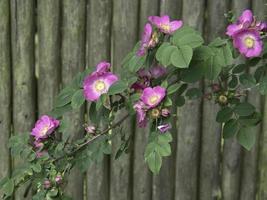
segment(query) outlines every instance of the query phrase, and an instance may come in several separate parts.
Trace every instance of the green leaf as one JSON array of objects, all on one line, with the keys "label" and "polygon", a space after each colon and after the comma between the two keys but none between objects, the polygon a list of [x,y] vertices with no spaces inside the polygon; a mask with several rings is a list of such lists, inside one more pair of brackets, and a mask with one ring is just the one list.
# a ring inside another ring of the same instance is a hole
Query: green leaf
[{"label": "green leaf", "polygon": [[238,80],[236,76],[232,76],[232,77],[229,83],[228,84],[229,87],[232,88],[236,88],[238,84]]},{"label": "green leaf", "polygon": [[224,107],[224,108],[220,110],[217,114],[216,119],[217,122],[221,123],[226,122],[230,120],[233,114],[233,110],[229,107]]},{"label": "green leaf", "polygon": [[237,139],[238,141],[245,149],[250,150],[253,146],[255,144],[255,140],[256,140],[255,134],[252,129],[251,127],[242,127],[239,131],[237,135]]},{"label": "green leaf", "polygon": [[231,137],[235,136],[235,135],[237,132],[239,127],[238,126],[238,121],[234,119],[232,119],[228,121],[224,124],[223,131],[223,138],[226,139],[230,138]]},{"label": "green leaf", "polygon": [[217,38],[215,38],[209,45],[209,46],[216,47],[220,47],[227,44],[227,40],[226,39],[222,39],[219,37]]},{"label": "green leaf", "polygon": [[71,104],[72,108],[75,109],[80,108],[83,104],[85,101],[84,95],[83,94],[83,90],[81,89],[77,91],[76,91],[72,97]]},{"label": "green leaf", "polygon": [[76,89],[69,87],[67,87],[63,89],[56,98],[55,103],[55,105],[53,106],[58,107],[62,107],[66,105],[71,102],[72,97],[76,91]]},{"label": "green leaf", "polygon": [[211,48],[207,46],[201,46],[197,48],[196,48],[193,53],[193,60],[201,61],[205,61],[206,60],[214,55],[215,55]]},{"label": "green leaf", "polygon": [[175,51],[177,48],[174,46],[167,46],[167,48],[166,46],[162,52],[161,61],[161,63],[162,65],[167,66],[171,64],[171,56],[174,50]]},{"label": "green leaf", "polygon": [[13,180],[9,179],[3,186],[2,191],[3,189],[4,194],[8,197],[12,195],[14,190],[14,184]]},{"label": "green leaf", "polygon": [[42,168],[40,164],[38,163],[34,164],[32,164],[31,167],[33,171],[37,173],[41,172]]},{"label": "green leaf", "polygon": [[132,55],[134,56],[129,60],[129,70],[132,72],[137,72],[144,64],[146,60],[146,56],[142,56],[142,57],[136,55]]},{"label": "green leaf", "polygon": [[205,62],[205,75],[207,79],[212,80],[216,79],[220,73],[222,69],[222,66],[216,63],[214,59],[214,56],[210,58]]},{"label": "green leaf", "polygon": [[233,74],[239,74],[245,71],[247,67],[245,64],[240,64],[236,66],[235,66],[232,71]]},{"label": "green leaf", "polygon": [[156,53],[156,59],[160,62],[161,62],[164,50],[171,45],[170,44],[170,43],[165,42],[161,44]]},{"label": "green leaf", "polygon": [[256,85],[256,79],[250,74],[244,74],[240,75],[239,79],[241,84],[242,84],[247,87],[252,87]]},{"label": "green leaf", "polygon": [[243,103],[237,104],[234,109],[234,112],[240,116],[248,116],[254,113],[255,111],[255,107],[249,103],[245,102]]},{"label": "green leaf", "polygon": [[174,84],[168,87],[167,90],[167,94],[169,95],[174,93],[180,88],[181,84],[177,83],[175,84]]},{"label": "green leaf", "polygon": [[178,48],[177,48],[172,52],[171,57],[171,63],[175,66],[179,68],[188,68],[193,55],[193,51],[191,47],[189,46],[182,46]]},{"label": "green leaf", "polygon": [[187,45],[193,48],[195,48],[201,46],[204,42],[203,38],[199,35],[195,33],[188,33],[190,34],[185,34],[181,36],[177,34],[173,36],[172,41],[172,43],[178,47],[182,46]]},{"label": "green leaf", "polygon": [[155,174],[158,174],[160,170],[162,163],[162,158],[159,153],[160,152],[154,151],[146,157],[145,160],[146,161],[148,165],[150,170]]},{"label": "green leaf", "polygon": [[128,88],[127,84],[123,81],[118,81],[112,85],[111,86],[109,89],[108,93],[109,95],[113,95],[116,94],[121,93],[127,89]]}]

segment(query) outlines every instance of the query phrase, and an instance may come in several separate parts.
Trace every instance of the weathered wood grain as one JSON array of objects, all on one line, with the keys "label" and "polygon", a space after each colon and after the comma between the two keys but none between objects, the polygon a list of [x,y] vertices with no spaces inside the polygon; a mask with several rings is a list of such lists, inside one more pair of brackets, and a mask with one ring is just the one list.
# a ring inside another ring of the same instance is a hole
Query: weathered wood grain
[{"label": "weathered wood grain", "polygon": [[[87,48],[87,67],[95,67],[98,62],[105,60],[110,62],[111,46],[111,27],[112,5],[112,1],[108,0],[91,0],[88,5],[87,12],[87,39],[88,43]],[[87,200],[107,200],[109,197],[109,172],[108,166],[109,158],[105,157],[102,162],[94,165],[88,169],[87,174]]]},{"label": "weathered wood grain", "polygon": [[[178,126],[177,150],[176,157],[176,176],[175,199],[192,200],[197,199],[198,193],[198,180],[199,158],[200,139],[201,133],[201,100],[187,100],[187,102],[182,108],[178,110],[179,115],[178,116],[177,126]],[[183,3],[182,12],[182,18],[185,24],[193,27],[202,32],[204,20],[204,1],[195,1],[187,1]],[[193,85],[198,88],[201,84],[197,83]],[[194,10],[194,15],[192,15],[192,10]]]},{"label": "weathered wood grain", "polygon": [[58,92],[60,79],[60,16],[60,0],[37,0],[37,17],[38,23],[37,27],[38,37],[38,49],[37,47],[38,55],[38,75],[38,112],[40,115],[50,111],[53,106],[54,99]]},{"label": "weathered wood grain", "polygon": [[1,48],[0,57],[0,153],[0,179],[10,174],[11,167],[10,162],[10,156],[9,151],[7,145],[9,137],[11,133],[11,94],[12,90],[11,79],[11,56],[10,51],[11,53],[10,38],[10,9],[9,0],[0,0],[0,19],[1,17],[0,24],[0,50]]},{"label": "weathered wood grain", "polygon": [[[133,172],[133,200],[146,200],[151,198],[152,190],[151,191],[152,178],[151,173],[148,168],[144,160],[144,154],[146,145],[148,141],[149,131],[149,127],[144,128],[140,128],[136,125],[134,140],[134,149]],[[148,16],[157,15],[159,14],[159,7],[158,0],[150,0],[152,1],[140,0],[139,23],[139,40],[141,38],[144,26],[147,21]]]},{"label": "weathered wood grain", "polygon": [[[115,72],[118,72],[120,69],[120,65],[123,58],[129,51],[134,45],[137,41],[138,27],[138,1],[126,0],[114,0],[113,3],[113,10],[112,47],[112,62]],[[114,157],[118,147],[120,139],[118,134],[114,139],[113,152],[110,165],[111,165],[110,174],[110,200],[127,200],[132,198],[132,176],[131,172],[132,164],[132,152],[129,152],[129,154],[125,154],[118,159],[119,160],[114,161]],[[133,121],[130,119],[123,124],[123,131],[128,135],[133,134],[134,126]],[[122,116],[123,114],[123,110],[119,115]]]},{"label": "weathered wood grain", "polygon": [[[267,197],[267,99],[265,96],[263,99],[261,111],[262,109],[262,113],[263,111],[262,130],[259,136],[259,143],[258,162],[257,175],[258,173],[257,182],[257,195],[256,199],[259,200],[266,199]],[[252,3],[252,7],[254,12],[258,17],[259,19],[267,21],[267,4],[266,0],[253,0]]]},{"label": "weathered wood grain", "polygon": [[[64,0],[62,6],[63,11],[62,16],[63,16],[62,29],[62,55],[62,81],[63,85],[68,84],[79,71],[83,71],[85,67],[85,57],[86,41],[85,37],[86,23],[86,0],[79,0],[75,1],[69,0]],[[84,107],[80,108],[82,109],[75,110],[63,117],[72,124],[68,130],[71,136],[71,139],[76,139],[83,136],[84,131],[82,125],[84,121]],[[84,175],[78,169],[74,169],[71,173],[68,179],[68,185],[66,189],[67,194],[73,197],[73,199],[83,199],[83,183]]]},{"label": "weathered wood grain", "polygon": [[[221,129],[220,125],[216,121],[216,113],[219,107],[212,102],[205,100],[203,104],[202,128],[201,149],[200,179],[199,182],[200,185],[199,190],[199,200],[207,200],[216,199],[221,196],[220,183],[220,159],[221,137],[220,133]],[[227,9],[226,1],[214,0],[207,1],[206,22],[205,26],[206,38],[210,41],[216,37],[224,34],[225,30],[225,20],[223,16]],[[208,86],[209,82],[205,82],[205,86]]]},{"label": "weathered wood grain", "polygon": [[[17,134],[25,132],[30,132],[35,120],[36,112],[35,83],[34,68],[34,33],[35,29],[34,18],[34,9],[35,5],[33,0],[28,0],[22,1],[16,0],[12,0],[11,3],[11,25],[12,55],[12,73],[13,95],[13,121],[14,133]],[[23,187],[17,191],[15,196],[16,200],[24,199],[23,197],[24,191]],[[15,163],[15,166],[19,165],[18,159]]]}]

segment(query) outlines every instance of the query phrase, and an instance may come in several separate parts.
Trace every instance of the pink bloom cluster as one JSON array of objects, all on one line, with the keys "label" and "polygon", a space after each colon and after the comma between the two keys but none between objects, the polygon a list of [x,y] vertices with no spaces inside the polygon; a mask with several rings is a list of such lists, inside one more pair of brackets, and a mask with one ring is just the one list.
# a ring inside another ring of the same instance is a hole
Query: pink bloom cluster
[{"label": "pink bloom cluster", "polygon": [[[170,114],[168,109],[162,109],[161,111],[155,107],[158,107],[163,100],[166,95],[166,89],[160,86],[155,86],[157,87],[148,87],[144,89],[141,96],[139,101],[134,105],[134,107],[135,111],[136,109],[138,126],[140,127],[144,127],[147,125],[148,119],[148,112],[152,112],[152,116],[153,115],[157,117],[160,115],[164,117],[166,117]],[[166,125],[162,125],[158,126],[158,128],[161,132],[165,132],[171,128],[169,124],[164,124]]]},{"label": "pink bloom cluster", "polygon": [[263,49],[263,43],[261,39],[261,32],[266,32],[267,30],[267,24],[266,22],[256,21],[256,20],[251,10],[245,10],[236,22],[228,26],[226,34],[231,37],[232,37],[234,47],[238,49],[240,53],[249,58],[252,57],[256,57],[260,55]]},{"label": "pink bloom cluster", "polygon": [[60,124],[59,120],[54,119],[54,118],[47,115],[44,115],[40,117],[40,118],[35,124],[34,128],[32,130],[31,135],[34,136],[35,140],[34,142],[34,146],[36,150],[36,157],[39,158],[47,154],[47,151],[43,150],[44,145],[43,141],[49,137],[55,130],[59,125]]},{"label": "pink bloom cluster", "polygon": [[43,144],[39,144],[38,140],[39,141],[43,139],[48,138],[50,134],[52,134],[57,127],[58,127],[60,122],[52,117],[51,117],[47,115],[42,115],[39,120],[35,123],[35,127],[32,130],[31,135],[33,135],[34,136],[36,141],[35,142],[35,146],[39,146],[39,147]]},{"label": "pink bloom cluster", "polygon": [[91,101],[97,101],[100,97],[103,94],[107,93],[111,85],[118,81],[118,77],[109,71],[111,66],[110,63],[103,61],[96,66],[96,71],[95,71],[86,77],[83,83],[83,89],[86,100]]},{"label": "pink bloom cluster", "polygon": [[137,82],[132,85],[132,88],[136,90],[137,91],[143,91],[145,88],[150,86],[151,82],[152,79],[156,79],[161,77],[165,75],[167,72],[166,68],[158,65],[153,67],[149,69],[140,69],[137,73],[139,78]]},{"label": "pink bloom cluster", "polygon": [[150,23],[146,23],[144,29],[142,36],[140,49],[138,50],[137,55],[140,56],[144,56],[146,53],[148,49],[155,47],[158,42],[158,39],[159,35],[157,31],[154,31],[153,33],[153,29],[152,25],[153,25],[160,30],[159,31],[165,34],[171,34],[181,27],[183,24],[181,20],[177,20],[171,21],[170,20],[169,16],[165,15],[161,17],[157,16],[150,16],[148,19]]}]

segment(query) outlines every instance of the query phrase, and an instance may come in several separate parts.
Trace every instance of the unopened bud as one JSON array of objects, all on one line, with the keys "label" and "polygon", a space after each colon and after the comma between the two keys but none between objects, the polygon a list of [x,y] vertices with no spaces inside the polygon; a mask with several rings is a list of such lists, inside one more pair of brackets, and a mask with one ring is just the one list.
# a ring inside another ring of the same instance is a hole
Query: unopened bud
[{"label": "unopened bud", "polygon": [[45,189],[49,189],[51,186],[51,182],[49,180],[45,180],[43,184]]},{"label": "unopened bud", "polygon": [[213,92],[217,92],[221,90],[219,89],[221,89],[219,84],[215,83],[217,84],[212,84],[212,86],[211,87]]},{"label": "unopened bud", "polygon": [[55,182],[58,184],[61,184],[62,182],[62,176],[61,175],[57,175],[55,178]]},{"label": "unopened bud", "polygon": [[161,110],[161,114],[163,117],[167,117],[171,114],[170,113],[169,109],[165,108]]},{"label": "unopened bud", "polygon": [[91,125],[89,125],[85,127],[86,132],[92,134],[96,132],[96,130],[95,126]]}]

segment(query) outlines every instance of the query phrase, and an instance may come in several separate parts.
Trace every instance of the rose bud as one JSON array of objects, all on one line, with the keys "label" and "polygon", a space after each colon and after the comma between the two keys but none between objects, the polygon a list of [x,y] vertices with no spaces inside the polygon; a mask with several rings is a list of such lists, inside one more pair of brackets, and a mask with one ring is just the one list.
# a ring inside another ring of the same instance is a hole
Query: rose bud
[{"label": "rose bud", "polygon": [[92,125],[89,125],[85,127],[86,132],[92,134],[94,134],[96,131],[96,127]]},{"label": "rose bud", "polygon": [[211,87],[213,92],[217,92],[221,90],[219,89],[221,89],[219,84],[215,83],[217,84],[212,84],[212,86]]},{"label": "rose bud", "polygon": [[43,184],[45,189],[49,189],[51,186],[51,182],[49,180],[45,180]]},{"label": "rose bud", "polygon": [[161,114],[163,117],[167,117],[171,114],[170,113],[169,109],[165,108],[161,110]]},{"label": "rose bud", "polygon": [[161,133],[164,133],[171,129],[171,125],[169,124],[165,124],[161,125],[157,127]]},{"label": "rose bud", "polygon": [[55,182],[58,184],[61,184],[62,182],[62,176],[61,175],[57,175],[55,178]]}]

